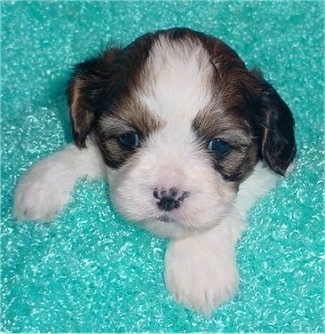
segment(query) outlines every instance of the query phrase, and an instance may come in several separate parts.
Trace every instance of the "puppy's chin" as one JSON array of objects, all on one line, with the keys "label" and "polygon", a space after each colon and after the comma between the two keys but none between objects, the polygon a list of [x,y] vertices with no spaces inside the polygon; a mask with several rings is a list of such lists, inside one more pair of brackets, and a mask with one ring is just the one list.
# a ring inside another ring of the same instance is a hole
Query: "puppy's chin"
[{"label": "puppy's chin", "polygon": [[166,216],[162,216],[155,219],[149,219],[145,221],[132,222],[139,227],[146,230],[155,235],[159,237],[167,238],[172,239],[178,239],[187,237],[205,232],[220,224],[222,222],[222,218],[226,216],[229,211],[229,207],[225,212],[220,218],[216,218],[208,224],[204,224],[204,226],[191,226],[185,222],[180,222]]},{"label": "puppy's chin", "polygon": [[199,230],[193,228],[191,229],[180,224],[178,222],[159,218],[155,220],[149,220],[145,222],[136,222],[136,226],[137,225],[142,228],[159,237],[167,238],[172,239],[177,239],[186,237],[191,235],[195,233],[199,233]]}]

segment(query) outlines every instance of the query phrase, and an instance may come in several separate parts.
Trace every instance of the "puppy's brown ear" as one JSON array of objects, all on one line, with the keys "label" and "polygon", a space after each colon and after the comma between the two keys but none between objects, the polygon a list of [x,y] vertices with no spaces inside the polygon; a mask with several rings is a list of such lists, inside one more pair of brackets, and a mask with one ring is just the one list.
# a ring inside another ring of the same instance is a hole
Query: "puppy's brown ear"
[{"label": "puppy's brown ear", "polygon": [[110,74],[111,64],[118,54],[120,50],[116,48],[112,48],[100,55],[99,57],[86,61],[75,66],[70,80],[68,84],[68,99],[73,130],[73,135],[76,145],[81,148],[86,147],[85,141],[92,129],[97,116],[99,115],[102,101],[103,91],[108,88],[110,81]]},{"label": "puppy's brown ear", "polygon": [[258,80],[260,89],[259,99],[258,116],[258,122],[261,127],[261,146],[260,151],[261,155],[264,160],[272,170],[281,175],[285,175],[286,170],[295,157],[296,151],[296,147],[294,131],[294,118],[289,108],[274,88],[267,82],[263,78],[260,72],[255,69],[252,73],[254,77]]}]

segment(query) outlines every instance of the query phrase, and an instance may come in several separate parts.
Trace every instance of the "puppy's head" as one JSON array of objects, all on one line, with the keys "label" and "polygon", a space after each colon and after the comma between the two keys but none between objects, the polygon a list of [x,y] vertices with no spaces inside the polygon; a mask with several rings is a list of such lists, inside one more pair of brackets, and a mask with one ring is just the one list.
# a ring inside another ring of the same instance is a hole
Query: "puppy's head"
[{"label": "puppy's head", "polygon": [[275,173],[284,174],[295,154],[294,123],[290,110],[272,86],[265,81],[257,71],[248,71],[239,56],[230,48],[218,39],[187,29],[172,29],[142,36],[124,49],[111,48],[97,58],[77,65],[69,86],[69,100],[75,140],[77,145],[82,148],[88,135],[93,136],[101,152],[107,168],[112,200],[124,216],[155,233],[171,237],[177,237],[192,231],[210,229],[230,210],[241,182],[248,177],[259,160],[263,160]]}]

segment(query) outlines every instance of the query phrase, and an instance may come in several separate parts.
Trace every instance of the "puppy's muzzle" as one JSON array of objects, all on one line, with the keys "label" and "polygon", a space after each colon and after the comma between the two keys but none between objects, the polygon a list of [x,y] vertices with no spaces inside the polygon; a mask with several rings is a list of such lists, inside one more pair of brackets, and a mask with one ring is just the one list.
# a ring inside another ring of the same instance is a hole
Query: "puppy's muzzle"
[{"label": "puppy's muzzle", "polygon": [[157,203],[158,209],[162,211],[171,211],[180,207],[181,203],[189,196],[189,192],[187,191],[180,191],[176,188],[170,188],[169,190],[161,189],[156,188],[153,192],[153,197],[158,200]]}]

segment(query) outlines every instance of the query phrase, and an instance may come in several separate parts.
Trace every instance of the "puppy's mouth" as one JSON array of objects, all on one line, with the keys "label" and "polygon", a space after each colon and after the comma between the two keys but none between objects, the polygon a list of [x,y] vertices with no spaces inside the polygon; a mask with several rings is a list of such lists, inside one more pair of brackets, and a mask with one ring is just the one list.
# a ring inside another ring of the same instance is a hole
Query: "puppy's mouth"
[{"label": "puppy's mouth", "polygon": [[171,223],[175,221],[175,220],[166,214],[162,215],[161,215],[156,219],[159,221],[165,223]]}]

